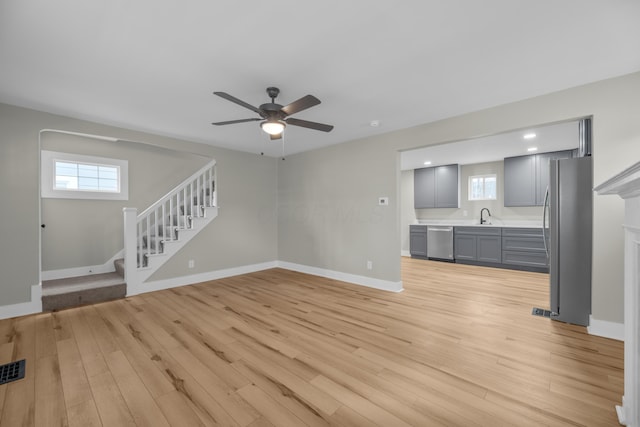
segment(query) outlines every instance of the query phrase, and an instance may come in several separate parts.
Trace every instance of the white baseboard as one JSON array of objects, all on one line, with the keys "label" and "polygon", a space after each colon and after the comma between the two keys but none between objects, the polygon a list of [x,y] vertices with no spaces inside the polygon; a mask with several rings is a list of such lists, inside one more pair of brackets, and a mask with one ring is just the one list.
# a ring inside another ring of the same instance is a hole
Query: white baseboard
[{"label": "white baseboard", "polygon": [[42,293],[42,289],[40,284],[31,286],[31,300],[27,302],[8,305],[0,306],[0,319],[5,319],[20,316],[42,312],[42,303],[41,299]]},{"label": "white baseboard", "polygon": [[43,281],[82,276],[86,275],[108,273],[115,271],[114,260],[124,257],[124,249],[122,249],[102,265],[87,266],[72,268],[55,270],[41,271],[41,280]]},{"label": "white baseboard", "polygon": [[197,274],[150,282],[146,282],[137,287],[127,286],[127,296],[131,296],[143,293],[166,289],[219,279],[278,267],[290,270],[347,282],[359,285],[392,292],[399,292],[403,291],[402,282],[394,282],[329,270],[292,263],[280,261],[272,261],[263,263],[243,266]]},{"label": "white baseboard", "polygon": [[614,322],[599,320],[592,317],[594,316],[590,316],[589,326],[587,328],[589,334],[622,341],[624,341],[624,324]]},{"label": "white baseboard", "polygon": [[368,287],[393,292],[402,292],[403,288],[402,281],[396,282],[389,281],[363,276],[309,266],[281,261],[276,262],[279,267],[308,274],[342,281]]},{"label": "white baseboard", "polygon": [[401,256],[406,257],[411,257],[411,255],[410,251],[406,250],[401,250]]},{"label": "white baseboard", "polygon": [[[290,270],[341,281],[391,292],[403,292],[402,281],[394,282],[314,267],[281,261],[271,261],[262,263],[230,268],[187,276],[183,276],[169,279],[147,282],[137,287],[127,286],[127,296],[182,286],[250,273],[278,267]],[[22,303],[0,306],[0,319],[3,319],[42,312],[42,289],[40,284],[31,286],[31,301]],[[67,269],[65,275],[57,278],[72,277],[68,272],[74,269]],[[117,253],[113,259],[117,259]],[[81,275],[87,274],[84,271]],[[55,270],[59,272],[64,270]]]},{"label": "white baseboard", "polygon": [[277,261],[273,261],[262,263],[230,268],[203,273],[149,282],[145,282],[135,288],[131,286],[127,285],[127,296],[137,295],[138,294],[161,290],[198,283],[260,271],[277,267]]}]

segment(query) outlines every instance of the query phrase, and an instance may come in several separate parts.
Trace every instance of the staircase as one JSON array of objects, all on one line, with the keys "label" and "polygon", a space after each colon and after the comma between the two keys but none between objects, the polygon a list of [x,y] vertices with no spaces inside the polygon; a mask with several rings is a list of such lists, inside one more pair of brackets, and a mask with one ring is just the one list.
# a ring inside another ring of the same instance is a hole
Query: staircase
[{"label": "staircase", "polygon": [[124,208],[124,259],[114,261],[115,272],[47,281],[42,282],[43,295],[42,299],[44,311],[57,310],[69,307],[105,301],[139,293],[145,292],[144,282],[218,215],[217,201],[215,159],[207,164],[141,213],[137,214],[137,208]]}]

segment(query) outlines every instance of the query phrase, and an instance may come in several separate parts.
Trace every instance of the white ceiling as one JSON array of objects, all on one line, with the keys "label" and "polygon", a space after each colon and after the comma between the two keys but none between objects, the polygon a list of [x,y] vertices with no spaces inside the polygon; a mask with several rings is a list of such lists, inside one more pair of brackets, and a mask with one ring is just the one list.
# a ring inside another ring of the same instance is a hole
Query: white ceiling
[{"label": "white ceiling", "polygon": [[[451,164],[458,164],[462,165],[497,161],[505,158],[530,154],[575,149],[579,147],[579,134],[578,121],[572,121],[543,126],[538,126],[502,134],[432,146],[401,152],[401,170],[405,170]],[[523,137],[528,134],[535,134],[535,138],[527,139]],[[432,162],[428,165],[424,165],[426,161]],[[534,147],[536,151],[527,151]]]},{"label": "white ceiling", "polygon": [[[281,89],[280,103],[285,105],[309,93],[318,97],[323,104],[294,115],[298,118],[336,125],[331,134],[289,126],[285,132],[285,153],[293,153],[395,130],[640,70],[640,0],[547,0],[525,1],[501,0],[407,0],[399,2],[360,0],[326,0],[313,2],[289,0],[253,1],[221,0],[92,0],[0,0],[0,102],[8,103],[129,128],[241,150],[277,156],[282,149],[280,143],[269,142],[256,121],[216,128],[210,122],[254,117],[252,112],[211,94],[222,90],[256,106],[268,101],[264,88],[273,85]],[[371,120],[379,120],[380,127],[370,127]]]}]

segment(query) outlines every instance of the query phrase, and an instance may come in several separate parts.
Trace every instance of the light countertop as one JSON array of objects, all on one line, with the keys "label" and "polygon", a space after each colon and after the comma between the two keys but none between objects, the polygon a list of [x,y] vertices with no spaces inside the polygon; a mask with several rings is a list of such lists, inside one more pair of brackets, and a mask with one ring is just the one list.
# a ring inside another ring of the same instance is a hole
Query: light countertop
[{"label": "light countertop", "polygon": [[467,220],[458,220],[444,219],[440,220],[436,219],[430,219],[426,220],[420,219],[413,223],[413,225],[429,225],[452,226],[473,226],[492,227],[515,228],[542,228],[542,222],[538,220],[503,220],[495,218],[491,218],[489,224],[484,224],[480,225],[479,220],[475,219]]}]

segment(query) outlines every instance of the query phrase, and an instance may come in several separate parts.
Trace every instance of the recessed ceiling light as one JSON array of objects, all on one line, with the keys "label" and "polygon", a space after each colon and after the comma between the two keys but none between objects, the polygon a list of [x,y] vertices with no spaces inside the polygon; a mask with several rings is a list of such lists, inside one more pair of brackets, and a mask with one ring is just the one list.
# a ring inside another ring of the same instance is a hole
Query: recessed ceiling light
[{"label": "recessed ceiling light", "polygon": [[538,148],[536,147],[531,147],[526,150],[529,152],[533,152],[538,150]]},{"label": "recessed ceiling light", "polygon": [[373,120],[370,122],[370,126],[373,127],[378,127],[380,124],[379,120]]},{"label": "recessed ceiling light", "polygon": [[534,133],[528,133],[523,136],[524,139],[529,140],[535,138],[536,138],[536,134]]},{"label": "recessed ceiling light", "polygon": [[424,165],[431,165],[432,162],[430,161],[426,161],[425,160]]}]

